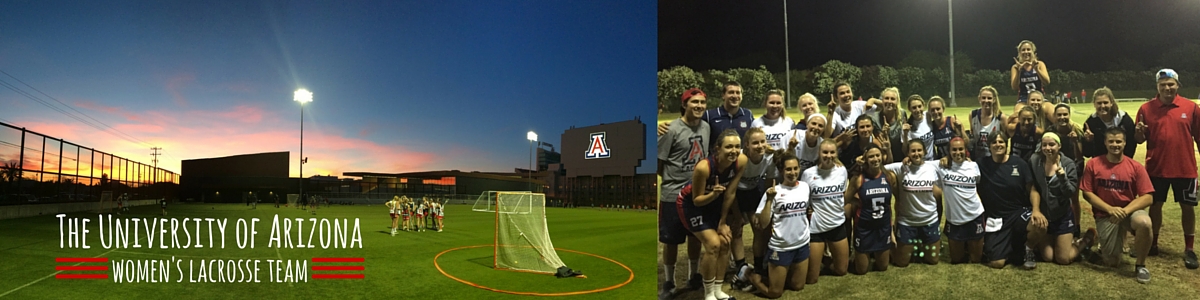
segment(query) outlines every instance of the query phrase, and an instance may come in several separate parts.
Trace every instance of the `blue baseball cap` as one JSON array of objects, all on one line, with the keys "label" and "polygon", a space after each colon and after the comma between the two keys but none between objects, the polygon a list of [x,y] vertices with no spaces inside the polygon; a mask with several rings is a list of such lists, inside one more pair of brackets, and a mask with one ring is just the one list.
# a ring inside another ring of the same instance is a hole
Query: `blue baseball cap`
[{"label": "blue baseball cap", "polygon": [[1168,78],[1174,79],[1178,84],[1179,80],[1179,77],[1177,72],[1172,69],[1162,69],[1157,72],[1156,73],[1156,81],[1159,80],[1163,79]]}]

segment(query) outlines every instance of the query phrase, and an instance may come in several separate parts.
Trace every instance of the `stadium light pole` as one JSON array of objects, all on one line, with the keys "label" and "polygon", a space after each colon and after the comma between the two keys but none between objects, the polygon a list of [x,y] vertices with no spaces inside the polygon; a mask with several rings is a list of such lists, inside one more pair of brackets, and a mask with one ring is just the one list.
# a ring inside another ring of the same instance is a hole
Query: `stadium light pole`
[{"label": "stadium light pole", "polygon": [[301,112],[300,133],[300,154],[299,177],[299,195],[301,201],[304,196],[303,191],[303,165],[305,161],[303,154],[303,108],[304,104],[313,101],[313,94],[305,89],[299,89],[294,92],[294,98],[293,100],[300,103]]},{"label": "stadium light pole", "polygon": [[953,37],[953,17],[952,0],[948,0],[948,18],[949,28],[950,72],[951,89],[950,94],[950,107],[957,107],[955,92],[955,75]]},{"label": "stadium light pole", "polygon": [[534,192],[532,186],[533,166],[532,162],[533,158],[533,143],[537,141],[537,134],[530,130],[527,134],[527,138],[530,142],[530,151],[529,170],[530,188],[530,192]]}]

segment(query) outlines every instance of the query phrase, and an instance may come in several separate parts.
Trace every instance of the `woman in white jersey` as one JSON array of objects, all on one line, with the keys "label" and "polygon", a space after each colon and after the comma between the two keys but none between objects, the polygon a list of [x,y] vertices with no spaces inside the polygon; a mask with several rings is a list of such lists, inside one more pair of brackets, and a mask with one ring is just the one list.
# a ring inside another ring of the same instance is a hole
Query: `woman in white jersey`
[{"label": "woman in white jersey", "polygon": [[385,203],[388,208],[392,223],[391,228],[391,234],[393,237],[396,233],[398,224],[398,218],[399,214],[397,213],[397,209],[399,206],[399,197],[395,195],[393,199]]},{"label": "woman in white jersey", "polygon": [[[738,183],[736,194],[735,214],[731,215],[729,225],[732,233],[731,250],[738,274],[743,274],[750,268],[745,262],[745,251],[742,236],[745,223],[752,220],[751,216],[757,209],[763,194],[766,188],[774,185],[777,169],[771,163],[774,155],[762,128],[752,127],[745,134],[745,139],[742,152],[748,159],[741,178]],[[752,246],[756,268],[762,268],[762,256],[764,252],[769,232],[755,231]],[[732,283],[734,288],[745,290],[750,286],[744,275],[736,277]]]},{"label": "woman in white jersey", "polygon": [[812,253],[816,253],[809,266],[807,284],[813,284],[817,283],[822,265],[822,255],[828,247],[832,256],[830,267],[832,274],[836,276],[841,276],[847,274],[849,261],[849,245],[847,239],[849,230],[846,216],[847,209],[844,199],[848,174],[845,168],[837,158],[837,144],[831,140],[824,140],[819,147],[819,162],[817,167],[802,171],[801,179],[810,187],[810,201],[814,212],[811,218],[811,247]]},{"label": "woman in white jersey", "polygon": [[814,114],[807,117],[805,123],[807,123],[807,129],[801,129],[793,130],[789,138],[788,149],[792,149],[793,153],[797,156],[800,161],[802,171],[817,164],[819,153],[818,147],[824,139],[822,135],[825,130],[826,122],[825,116],[818,114]]},{"label": "woman in white jersey", "polygon": [[784,92],[777,89],[768,90],[768,95],[765,103],[766,113],[753,121],[751,125],[752,128],[761,128],[765,135],[767,143],[772,149],[785,149],[787,142],[786,136],[795,125],[795,121],[786,115],[783,105]]},{"label": "woman in white jersey", "polygon": [[857,164],[861,170],[858,175],[852,177],[846,190],[846,202],[851,204],[855,216],[854,243],[855,248],[854,273],[861,275],[866,273],[870,267],[871,258],[875,259],[875,270],[885,272],[890,261],[891,251],[895,244],[895,238],[892,228],[894,209],[892,205],[893,195],[900,191],[896,174],[883,168],[887,150],[872,144],[867,147],[863,156],[856,158],[862,161]]},{"label": "woman in white jersey", "polygon": [[923,258],[924,262],[932,265],[938,263],[939,243],[941,235],[939,225],[939,210],[942,193],[941,188],[937,186],[937,161],[926,161],[924,145],[921,140],[914,139],[907,142],[907,156],[902,162],[886,165],[885,169],[896,173],[901,185],[901,192],[896,202],[897,238],[897,251],[893,252],[893,263],[900,267],[907,267],[913,255]]},{"label": "woman in white jersey", "polygon": [[[908,145],[910,140],[918,140],[922,142],[923,149],[926,149],[930,152],[925,155],[926,158],[932,157],[932,148],[930,148],[934,141],[933,131],[926,117],[925,110],[925,101],[921,96],[913,94],[907,100],[907,105],[910,114],[909,117],[902,126],[903,133],[903,145]],[[904,157],[908,157],[910,152],[907,148],[903,147]],[[897,161],[903,160],[899,158]]]},{"label": "woman in white jersey", "polygon": [[993,87],[989,85],[981,88],[978,95],[980,107],[971,111],[969,117],[970,128],[967,132],[970,146],[968,150],[972,156],[972,160],[976,161],[990,158],[990,148],[988,144],[989,137],[993,137],[1005,128],[1005,118],[1001,111],[998,91]]},{"label": "woman in white jersey", "polygon": [[967,142],[960,138],[955,138],[950,141],[949,150],[949,156],[941,159],[937,174],[942,191],[946,216],[947,236],[949,240],[950,260],[952,264],[967,262],[974,263],[980,263],[982,258],[983,242],[985,219],[983,215],[984,210],[976,188],[981,175],[977,163],[969,159],[966,146]]},{"label": "woman in white jersey", "polygon": [[[890,145],[900,145],[904,142],[902,135],[904,134],[902,126],[907,116],[899,104],[900,100],[900,93],[897,87],[888,87],[882,91],[880,96],[881,104],[878,123],[882,126],[882,130],[886,133]],[[885,153],[888,159],[884,161],[885,164],[898,161],[904,157],[901,147],[890,147],[890,153]]]},{"label": "woman in white jersey", "polygon": [[437,230],[438,232],[442,232],[444,225],[443,221],[444,215],[444,204],[443,204],[439,202],[435,202],[436,212]]},{"label": "woman in white jersey", "polygon": [[777,167],[783,178],[780,183],[768,189],[764,195],[760,206],[756,211],[755,229],[770,233],[767,269],[769,273],[769,282],[763,282],[763,277],[757,273],[749,275],[751,284],[761,292],[761,296],[773,299],[781,297],[785,288],[791,290],[803,290],[809,270],[810,240],[808,212],[812,210],[809,204],[809,188],[806,183],[798,180],[801,174],[799,160],[791,153],[783,153]]},{"label": "woman in white jersey", "polygon": [[410,219],[411,213],[411,202],[406,196],[402,196],[400,200],[400,206],[397,210],[401,213],[402,221],[402,230],[408,231],[412,227]]}]

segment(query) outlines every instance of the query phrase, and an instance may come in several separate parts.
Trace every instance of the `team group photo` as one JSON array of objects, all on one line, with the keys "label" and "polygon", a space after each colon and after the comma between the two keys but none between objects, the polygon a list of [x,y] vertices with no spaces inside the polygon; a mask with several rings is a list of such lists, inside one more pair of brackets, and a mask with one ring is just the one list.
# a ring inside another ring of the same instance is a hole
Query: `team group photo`
[{"label": "team group photo", "polygon": [[[1132,58],[1100,70],[1064,71],[1062,65],[1081,50],[1010,33],[1016,39],[980,41],[969,37],[966,43],[1005,49],[985,58],[956,48],[953,57],[916,46],[912,50],[850,49],[819,51],[797,44],[853,36],[846,28],[810,38],[784,32],[785,4],[671,3],[673,7],[702,15],[772,7],[770,22],[745,18],[693,28],[682,26],[660,27],[660,39],[678,43],[660,51],[658,140],[659,208],[659,299],[811,298],[883,296],[897,298],[1095,298],[1186,297],[1200,289],[1200,265],[1194,250],[1197,162],[1200,145],[1200,91],[1191,80],[1200,64],[1175,53],[1200,54],[1200,45],[1179,43],[1161,48],[1166,53],[1140,67]],[[773,27],[771,35],[733,35],[729,39],[740,41],[792,47],[789,72],[779,72],[785,61],[728,42],[704,43],[665,36],[728,33],[748,24]],[[856,64],[881,58],[843,52],[900,51],[898,66]],[[826,53],[823,58],[800,58],[816,66],[797,72],[797,54]],[[757,69],[719,58],[740,53],[734,61],[761,61]],[[791,19],[817,18],[809,11]],[[857,25],[861,31],[880,25]]]}]

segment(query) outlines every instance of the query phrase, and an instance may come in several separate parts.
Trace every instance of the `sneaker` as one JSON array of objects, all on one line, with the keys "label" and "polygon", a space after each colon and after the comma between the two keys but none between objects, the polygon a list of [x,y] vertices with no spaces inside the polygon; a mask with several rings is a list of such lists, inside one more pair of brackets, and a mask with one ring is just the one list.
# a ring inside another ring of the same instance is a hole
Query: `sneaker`
[{"label": "sneaker", "polygon": [[1098,234],[1096,228],[1090,228],[1080,236],[1079,243],[1080,249],[1090,249],[1094,245],[1097,240]]},{"label": "sneaker", "polygon": [[702,277],[698,274],[692,274],[687,284],[684,288],[686,290],[695,290],[703,288],[703,281]]},{"label": "sneaker", "polygon": [[674,281],[665,281],[661,286],[658,292],[658,300],[665,300],[669,299],[673,296],[675,287]]},{"label": "sneaker", "polygon": [[754,288],[752,284],[747,281],[739,279],[735,277],[730,284],[732,289],[739,290],[745,292],[751,292]]},{"label": "sneaker", "polygon": [[1029,249],[1025,250],[1024,262],[1023,267],[1027,270],[1032,270],[1036,268],[1036,259],[1035,255],[1033,251]]},{"label": "sneaker", "polygon": [[1140,283],[1144,284],[1149,283],[1150,279],[1150,274],[1148,270],[1144,267],[1139,267],[1136,271],[1137,275],[1136,276],[1136,280]]},{"label": "sneaker", "polygon": [[1185,251],[1184,259],[1185,267],[1189,269],[1195,269],[1200,268],[1200,262],[1198,262],[1195,252],[1191,250]]}]

